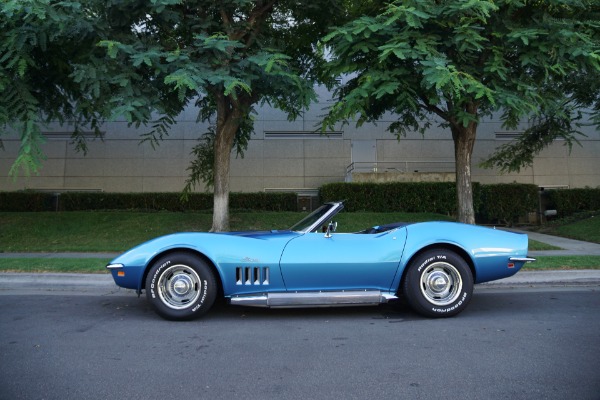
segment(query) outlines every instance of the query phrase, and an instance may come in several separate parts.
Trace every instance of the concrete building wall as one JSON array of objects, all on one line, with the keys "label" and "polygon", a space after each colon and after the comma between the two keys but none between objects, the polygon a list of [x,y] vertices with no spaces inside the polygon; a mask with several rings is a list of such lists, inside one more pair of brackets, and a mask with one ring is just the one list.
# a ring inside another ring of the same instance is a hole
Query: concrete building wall
[{"label": "concrete building wall", "polygon": [[[388,117],[377,123],[356,128],[353,124],[336,127],[342,133],[330,138],[315,132],[324,108],[330,103],[326,92],[321,91],[322,102],[314,106],[302,118],[289,122],[285,113],[266,107],[258,109],[255,128],[243,159],[232,153],[231,176],[231,190],[245,192],[272,190],[315,189],[326,183],[344,181],[347,177],[346,171],[352,160],[352,142],[360,140],[371,140],[376,144],[375,160],[377,173],[393,172],[420,173],[438,172],[447,174],[454,169],[454,152],[450,131],[434,126],[423,136],[414,132],[398,140],[386,130],[393,118]],[[47,158],[38,176],[11,178],[7,175],[17,155],[20,144],[18,137],[4,137],[5,150],[0,152],[0,190],[7,191],[26,189],[61,190],[96,190],[110,192],[160,192],[180,191],[184,186],[191,160],[190,153],[207,126],[196,123],[196,110],[188,109],[180,117],[169,136],[154,149],[148,142],[140,143],[140,135],[148,131],[149,127],[131,128],[124,122],[107,123],[103,126],[104,138],[89,141],[87,155],[76,152],[65,134],[68,128],[56,126],[48,130],[48,139],[43,148]],[[482,169],[477,165],[507,140],[498,137],[505,133],[498,121],[486,121],[480,124],[473,156],[472,173],[474,181],[485,183],[520,182],[547,187],[600,187],[600,132],[590,128],[584,132],[588,136],[580,138],[581,146],[575,145],[571,151],[560,141],[554,143],[537,157],[532,167],[524,169],[520,173],[502,174],[495,170]],[[287,138],[273,138],[273,132],[289,132]]]}]

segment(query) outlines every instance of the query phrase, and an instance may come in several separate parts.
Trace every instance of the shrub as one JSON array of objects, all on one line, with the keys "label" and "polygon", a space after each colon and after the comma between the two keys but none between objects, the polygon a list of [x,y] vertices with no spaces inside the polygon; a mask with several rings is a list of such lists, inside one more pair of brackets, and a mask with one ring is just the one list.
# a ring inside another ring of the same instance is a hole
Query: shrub
[{"label": "shrub", "polygon": [[525,216],[530,212],[539,210],[539,190],[537,186],[532,184],[514,184],[498,184],[482,185],[481,192],[481,199],[482,203],[481,210],[481,216],[487,221],[499,221],[509,226],[514,224],[521,217]]},{"label": "shrub", "polygon": [[22,191],[20,192],[0,192],[0,211],[5,211],[26,212],[30,211],[34,212],[45,211],[51,211],[56,210],[56,198],[53,193],[26,191]]},{"label": "shrub", "polygon": [[600,210],[600,188],[582,188],[580,189],[570,189],[552,190],[544,192],[544,196],[546,196],[548,201],[548,208],[557,210],[560,217],[561,216],[568,216],[578,212],[587,211],[593,211]]},{"label": "shrub", "polygon": [[345,208],[349,211],[365,211],[388,212],[396,211],[409,212],[432,212],[444,214],[456,214],[456,187],[454,183],[436,182],[399,183],[334,183],[321,186],[320,194],[322,201],[345,200]]},{"label": "shrub", "polygon": [[[272,192],[268,193],[264,192],[256,192],[254,193],[232,193],[230,196],[230,207],[233,209],[243,209],[269,211],[297,211],[297,195],[294,193],[284,192],[278,193]],[[211,207],[212,209],[212,193],[210,197]]]},{"label": "shrub", "polygon": [[[320,193],[322,201],[345,200],[347,211],[368,211],[389,212],[393,211],[412,212],[429,212],[450,215],[457,215],[456,184],[451,182],[426,182],[410,183],[396,182],[392,183],[333,183],[322,186]],[[538,209],[538,189],[536,185],[516,184],[482,185],[478,183],[473,183],[473,199],[475,212],[481,220],[498,220],[508,224],[516,222],[518,218]]]}]

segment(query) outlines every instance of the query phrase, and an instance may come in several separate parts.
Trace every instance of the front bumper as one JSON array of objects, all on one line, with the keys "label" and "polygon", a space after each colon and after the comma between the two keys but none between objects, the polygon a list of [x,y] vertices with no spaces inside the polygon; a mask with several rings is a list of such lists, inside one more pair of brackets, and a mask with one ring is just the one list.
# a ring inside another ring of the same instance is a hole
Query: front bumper
[{"label": "front bumper", "polygon": [[120,263],[112,263],[105,266],[110,272],[117,286],[129,289],[133,289],[140,293],[141,291],[142,281],[143,267],[136,267],[126,266]]}]

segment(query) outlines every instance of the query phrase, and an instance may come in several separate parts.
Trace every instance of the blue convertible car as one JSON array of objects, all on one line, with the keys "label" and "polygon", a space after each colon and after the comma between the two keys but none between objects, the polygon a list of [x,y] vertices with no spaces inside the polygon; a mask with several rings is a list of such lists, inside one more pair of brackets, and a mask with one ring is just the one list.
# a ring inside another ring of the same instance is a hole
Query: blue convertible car
[{"label": "blue convertible car", "polygon": [[355,305],[377,305],[403,296],[415,311],[429,317],[450,317],[464,310],[471,298],[474,284],[508,277],[516,273],[526,262],[535,260],[527,256],[528,244],[527,235],[450,222],[399,223],[375,227],[354,233],[335,233],[337,224],[331,218],[344,208],[342,202],[331,202],[322,206],[288,230],[259,232],[203,233],[178,233],[157,238],[132,249],[115,259],[107,266],[118,286],[134,289],[140,294],[144,290],[153,309],[162,317],[173,320],[184,320],[199,317],[210,309],[219,294],[232,304],[262,307],[313,307]]}]

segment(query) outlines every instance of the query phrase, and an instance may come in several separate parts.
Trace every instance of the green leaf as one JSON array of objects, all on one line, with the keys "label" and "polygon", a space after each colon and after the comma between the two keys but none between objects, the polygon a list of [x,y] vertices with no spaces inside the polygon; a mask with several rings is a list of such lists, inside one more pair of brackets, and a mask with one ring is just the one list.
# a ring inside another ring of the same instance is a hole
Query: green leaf
[{"label": "green leaf", "polygon": [[114,41],[103,40],[99,42],[98,41],[98,46],[106,48],[107,52],[107,55],[111,58],[116,58],[119,48],[119,43]]}]

